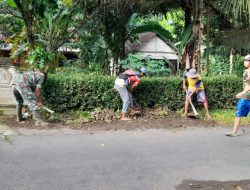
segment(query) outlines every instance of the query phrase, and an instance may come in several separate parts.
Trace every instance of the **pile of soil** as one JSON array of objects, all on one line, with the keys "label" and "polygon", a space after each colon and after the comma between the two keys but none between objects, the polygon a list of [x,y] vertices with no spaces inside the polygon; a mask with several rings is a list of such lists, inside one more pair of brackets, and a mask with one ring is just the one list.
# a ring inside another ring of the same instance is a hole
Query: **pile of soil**
[{"label": "pile of soil", "polygon": [[218,124],[212,121],[207,121],[202,119],[196,118],[184,118],[175,114],[169,114],[168,116],[163,118],[159,117],[153,117],[152,115],[136,116],[133,117],[132,121],[121,121],[117,118],[113,120],[108,120],[108,122],[104,120],[96,120],[89,122],[81,122],[74,124],[67,124],[64,122],[51,122],[51,125],[48,127],[36,126],[34,122],[30,119],[24,123],[20,123],[16,122],[16,119],[14,115],[4,116],[0,116],[0,122],[10,127],[17,128],[43,129],[48,129],[69,128],[73,129],[100,130],[116,130],[123,129],[128,130],[139,129],[162,128],[167,128],[169,129],[174,128],[197,127],[211,127],[218,126]]}]

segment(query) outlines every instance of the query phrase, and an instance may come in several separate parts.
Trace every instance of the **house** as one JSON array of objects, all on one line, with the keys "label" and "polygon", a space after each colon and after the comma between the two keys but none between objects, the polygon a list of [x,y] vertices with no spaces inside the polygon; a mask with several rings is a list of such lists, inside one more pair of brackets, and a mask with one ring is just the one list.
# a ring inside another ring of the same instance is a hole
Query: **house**
[{"label": "house", "polygon": [[138,40],[134,42],[126,41],[125,46],[125,54],[128,55],[129,53],[136,54],[138,53],[144,57],[148,57],[152,59],[160,60],[164,60],[169,66],[172,71],[173,74],[175,74],[179,66],[178,55],[178,51],[176,47],[168,41],[163,38],[159,35],[155,33],[151,32],[146,32],[148,33],[143,33],[139,34],[139,38]]}]

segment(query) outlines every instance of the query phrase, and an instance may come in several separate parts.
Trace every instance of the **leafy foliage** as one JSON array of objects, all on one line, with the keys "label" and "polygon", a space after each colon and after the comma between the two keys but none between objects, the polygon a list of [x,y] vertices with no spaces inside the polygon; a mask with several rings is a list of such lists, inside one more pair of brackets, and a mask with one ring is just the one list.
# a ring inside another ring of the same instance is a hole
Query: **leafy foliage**
[{"label": "leafy foliage", "polygon": [[176,11],[176,9],[166,13],[163,18],[159,20],[159,24],[165,28],[165,30],[169,31],[171,34],[172,38],[172,42],[177,43],[181,41],[181,37],[184,31],[184,12],[181,10],[177,9]]},{"label": "leafy foliage", "polygon": [[[235,112],[236,112],[235,108],[233,109],[215,109],[210,111],[210,113],[211,113],[213,117],[213,121],[217,122],[218,123],[232,125],[233,121],[234,123],[235,116]],[[250,117],[242,117],[241,120],[241,125],[246,125],[250,123]]]},{"label": "leafy foliage", "polygon": [[243,57],[241,55],[237,54],[236,54],[234,58],[234,63],[233,67],[234,65],[233,72],[234,74],[239,77],[242,77],[243,73],[245,69],[244,65],[243,62],[244,64]]},{"label": "leafy foliage", "polygon": [[8,14],[0,14],[0,34],[4,35],[7,38],[11,36],[15,33],[20,33],[24,25],[23,21],[19,18],[16,18]]},{"label": "leafy foliage", "polygon": [[172,40],[173,38],[171,33],[159,24],[159,21],[155,21],[150,19],[150,17],[145,19],[146,18],[142,18],[138,17],[138,14],[133,14],[135,15],[132,15],[126,27],[130,35],[132,35],[145,32],[154,32],[161,36],[163,38],[167,40]]},{"label": "leafy foliage", "polygon": [[[112,90],[114,84],[115,78],[111,77],[97,76],[90,76],[83,74],[67,74],[63,73],[59,74],[50,75],[46,84],[45,84],[43,96],[46,104],[58,111],[65,111],[75,109],[88,111],[97,108],[104,108],[121,109],[121,101],[118,93],[114,93]],[[169,78],[163,77],[158,78],[143,78],[137,89],[133,93],[133,95],[135,102],[145,107],[151,108],[156,106],[167,107],[172,110],[176,110],[183,107],[185,92],[181,89],[182,79],[174,77]],[[230,108],[236,104],[235,94],[242,91],[242,79],[234,76],[220,76],[216,77],[204,78],[203,80],[206,90],[207,97],[210,108]]]},{"label": "leafy foliage", "polygon": [[143,66],[146,66],[150,75],[155,76],[169,76],[171,73],[171,69],[166,66],[167,64],[167,63],[161,60],[153,60],[149,58],[144,58],[139,54],[129,54],[127,58],[121,61],[120,63],[124,69],[132,69],[136,70]]},{"label": "leafy foliage", "polygon": [[29,52],[28,59],[27,57],[27,62],[30,64],[31,68],[44,71],[48,68],[49,64],[54,59],[55,55],[55,54],[52,53],[41,47],[36,47],[36,48]]},{"label": "leafy foliage", "polygon": [[225,75],[229,74],[229,69],[230,65],[229,64],[229,60],[220,56],[212,56],[211,54],[210,59],[211,64],[210,68],[211,72],[210,70],[211,75],[215,76],[220,75]]},{"label": "leafy foliage", "polygon": [[[37,63],[39,64],[35,68],[46,69],[40,67],[45,66],[45,60],[47,64],[54,64],[55,61],[58,60],[57,51],[64,43],[74,37],[75,33],[85,24],[86,20],[85,13],[82,12],[82,6],[84,2],[80,0],[74,1],[60,1],[62,0],[54,1],[56,0],[48,1],[49,0],[42,1],[38,0],[38,1],[25,0],[23,1],[14,0],[10,0],[6,1],[10,7],[6,7],[12,14],[23,19],[26,29],[26,42],[23,44],[27,44],[27,51],[32,51],[29,56],[28,62],[33,66]],[[44,57],[40,62],[36,59]],[[20,46],[24,43],[18,45]],[[44,53],[44,55],[40,54]]]},{"label": "leafy foliage", "polygon": [[103,33],[103,25],[98,21],[90,21],[86,24],[84,29],[80,30],[77,34],[79,41],[75,42],[75,41],[68,43],[66,45],[71,47],[80,49],[80,52],[78,54],[78,61],[80,68],[87,70],[90,69],[89,72],[93,71],[93,70],[103,74],[109,74],[109,60],[111,52],[105,39]]},{"label": "leafy foliage", "polygon": [[65,73],[55,75],[51,75],[46,83],[44,90],[44,95],[46,103],[50,105],[59,111],[65,111],[69,109],[92,110],[96,108],[118,108],[119,102],[119,97],[114,94],[112,90],[113,86],[114,78],[97,76],[88,76],[84,74],[69,74],[65,75]]}]

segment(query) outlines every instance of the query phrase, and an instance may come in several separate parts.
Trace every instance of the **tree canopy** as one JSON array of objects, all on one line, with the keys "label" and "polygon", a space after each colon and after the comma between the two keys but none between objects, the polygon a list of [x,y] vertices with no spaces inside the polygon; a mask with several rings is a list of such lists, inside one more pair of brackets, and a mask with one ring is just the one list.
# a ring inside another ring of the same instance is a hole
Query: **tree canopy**
[{"label": "tree canopy", "polygon": [[[152,31],[175,43],[179,49],[179,54],[184,65],[188,59],[191,66],[200,69],[200,65],[203,51],[202,47],[205,45],[207,50],[212,46],[223,46],[238,52],[249,51],[249,39],[250,4],[248,0],[241,0],[237,1],[231,0],[227,1],[217,0],[140,0],[138,1],[132,0],[37,0],[0,0],[0,21],[1,25],[0,29],[2,36],[10,37],[16,51],[13,55],[19,55],[22,51],[29,51],[27,59],[30,64],[35,67],[39,65],[39,69],[55,65],[59,61],[60,57],[57,50],[63,46],[69,46],[81,49],[80,57],[83,59],[84,65],[96,62],[103,62],[102,67],[108,70],[110,59],[118,66],[118,61],[125,58],[124,49],[126,40],[136,40],[136,35],[141,32]],[[209,51],[206,51],[208,57]]]}]

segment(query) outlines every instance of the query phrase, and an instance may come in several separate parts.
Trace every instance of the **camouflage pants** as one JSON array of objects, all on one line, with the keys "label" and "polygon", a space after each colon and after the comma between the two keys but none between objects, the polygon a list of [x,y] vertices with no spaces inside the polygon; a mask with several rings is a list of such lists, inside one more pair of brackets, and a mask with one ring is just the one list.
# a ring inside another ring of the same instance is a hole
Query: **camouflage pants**
[{"label": "camouflage pants", "polygon": [[17,105],[23,105],[25,100],[25,103],[26,101],[28,107],[30,111],[36,111],[40,109],[38,105],[35,97],[34,94],[30,88],[26,86],[24,87],[25,86],[20,87],[16,85],[12,86],[13,93],[17,103]]}]

